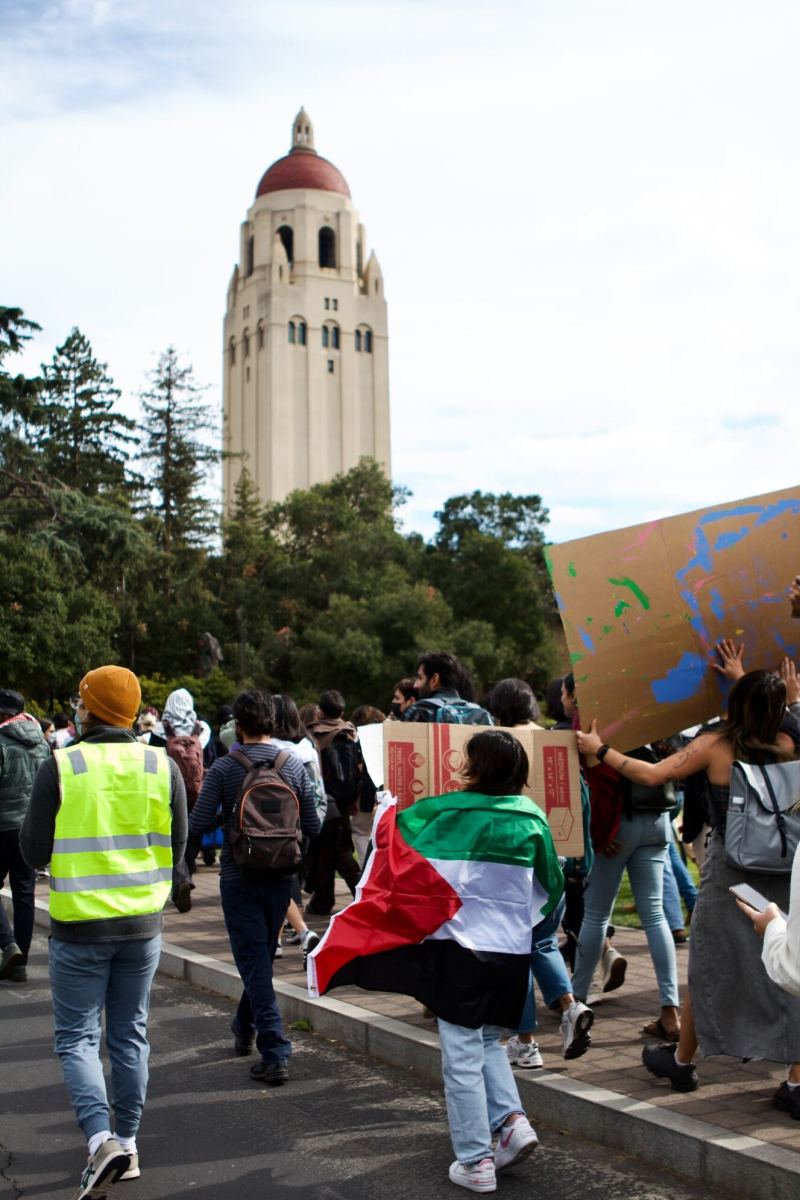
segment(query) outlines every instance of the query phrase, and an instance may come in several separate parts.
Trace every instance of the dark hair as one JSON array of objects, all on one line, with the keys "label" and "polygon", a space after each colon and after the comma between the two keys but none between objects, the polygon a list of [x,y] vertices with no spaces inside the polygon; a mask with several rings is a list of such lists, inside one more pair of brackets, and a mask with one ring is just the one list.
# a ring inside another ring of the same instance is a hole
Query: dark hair
[{"label": "dark hair", "polygon": [[55,714],[53,718],[53,723],[56,729],[59,730],[68,728],[70,721],[69,716],[64,712],[62,711]]},{"label": "dark hair", "polygon": [[292,697],[286,694],[273,694],[272,698],[275,712],[274,720],[275,730],[275,736],[284,740],[298,742],[308,734],[301,721],[296,704]]},{"label": "dark hair", "polygon": [[574,675],[571,671],[563,678],[563,684],[569,697],[573,697],[575,693],[575,684]]},{"label": "dark hair", "polygon": [[39,718],[38,722],[43,733],[46,733],[49,728],[53,728],[53,721],[46,717],[44,718]]},{"label": "dark hair", "polygon": [[561,695],[562,685],[564,681],[562,677],[558,677],[550,682],[547,687],[545,695],[545,701],[547,714],[555,723],[567,721],[566,714],[564,710]]},{"label": "dark hair", "polygon": [[225,703],[224,705],[220,705],[217,711],[217,723],[218,727],[221,727],[229,722],[233,715],[233,706]]},{"label": "dark hair", "polygon": [[233,715],[236,722],[244,734],[251,737],[267,735],[272,735],[274,728],[274,707],[271,695],[263,691],[254,689],[241,692],[234,701],[233,708]]},{"label": "dark hair", "polygon": [[395,683],[391,692],[400,692],[404,699],[408,700],[416,698],[416,680],[410,677],[406,677]]},{"label": "dark hair", "polygon": [[489,709],[498,725],[511,727],[531,721],[536,722],[540,717],[539,707],[530,685],[524,680],[517,678],[507,678],[496,684],[489,697]]},{"label": "dark hair", "polygon": [[341,718],[345,709],[345,699],[338,690],[332,689],[324,692],[319,696],[318,705],[324,717],[332,718]]},{"label": "dark hair", "polygon": [[738,678],[729,695],[727,718],[709,732],[718,732],[728,741],[736,759],[751,763],[764,763],[788,757],[775,743],[786,711],[786,686],[777,674],[762,670],[753,670]]},{"label": "dark hair", "polygon": [[422,669],[429,680],[434,674],[438,674],[441,687],[445,689],[454,689],[463,695],[461,686],[465,679],[472,683],[468,675],[454,656],[445,652],[437,652],[425,651],[418,656],[416,666]]},{"label": "dark hair", "polygon": [[354,709],[351,715],[351,720],[353,724],[359,726],[383,723],[387,719],[385,714],[376,707],[369,705],[362,705]]},{"label": "dark hair", "polygon": [[492,795],[518,795],[527,781],[529,772],[529,760],[521,742],[510,734],[500,730],[490,730],[473,735],[465,745],[465,790]]}]

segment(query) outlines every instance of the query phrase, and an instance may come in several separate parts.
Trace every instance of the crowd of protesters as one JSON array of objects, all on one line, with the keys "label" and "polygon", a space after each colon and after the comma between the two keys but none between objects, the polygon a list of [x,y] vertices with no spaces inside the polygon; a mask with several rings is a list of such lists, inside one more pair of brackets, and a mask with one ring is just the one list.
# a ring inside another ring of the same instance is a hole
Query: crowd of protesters
[{"label": "crowd of protesters", "polygon": [[[275,1088],[288,1082],[291,1047],[273,988],[273,962],[286,944],[298,946],[305,960],[320,942],[304,917],[328,918],[335,910],[337,875],[354,896],[371,849],[370,829],[381,780],[369,777],[358,728],[385,721],[475,725],[472,790],[491,796],[522,792],[520,752],[499,741],[478,753],[491,728],[575,730],[580,755],[585,847],[582,858],[562,861],[558,899],[531,919],[529,991],[516,1028],[500,1034],[486,1025],[481,1043],[447,1032],[476,1070],[455,1070],[443,1037],[445,1089],[456,1156],[449,1178],[470,1191],[494,1191],[497,1171],[520,1161],[537,1145],[510,1068],[541,1069],[534,990],[560,1017],[565,1060],[590,1052],[595,1021],[591,994],[623,987],[627,963],[614,944],[610,917],[626,870],[659,987],[660,1010],[643,1031],[657,1042],[644,1046],[643,1066],[681,1091],[699,1086],[696,1056],[725,1054],[790,1064],[772,1104],[800,1120],[800,873],[773,875],[738,871],[726,863],[723,844],[732,763],[782,763],[800,757],[800,681],[788,659],[779,673],[745,669],[742,646],[719,644],[717,669],[732,683],[725,714],[704,728],[623,754],[582,728],[574,677],[552,681],[542,708],[523,679],[500,680],[480,703],[469,674],[450,653],[421,653],[415,675],[398,680],[384,710],[364,704],[347,717],[345,697],[333,688],[299,710],[292,696],[245,689],[211,721],[199,715],[186,688],[171,692],[162,711],[143,706],[137,677],[122,667],[96,667],[81,680],[71,711],[40,721],[29,715],[19,691],[0,689],[0,883],[11,883],[12,920],[0,904],[0,980],[25,982],[32,938],[36,871],[49,872],[51,928],[49,959],[57,1054],[90,1157],[73,1200],[83,1200],[140,1173],[136,1139],[147,1086],[146,1010],[161,943],[161,910],[170,900],[180,914],[190,912],[197,860],[218,865],[221,907],[243,992],[230,1026],[236,1055],[257,1054],[251,1079]],[[268,871],[249,869],[230,833],[252,792],[269,820],[297,824]],[[743,880],[775,902],[762,913],[735,907],[728,890]],[[100,1018],[105,1009],[115,1100],[110,1107],[100,1064]],[[676,955],[691,921],[689,991],[679,996]],[[696,838],[693,848],[675,841],[685,796],[684,832]],[[700,888],[685,864],[704,859]],[[485,772],[511,754],[494,781]],[[792,603],[800,608],[800,587],[792,585]]]}]

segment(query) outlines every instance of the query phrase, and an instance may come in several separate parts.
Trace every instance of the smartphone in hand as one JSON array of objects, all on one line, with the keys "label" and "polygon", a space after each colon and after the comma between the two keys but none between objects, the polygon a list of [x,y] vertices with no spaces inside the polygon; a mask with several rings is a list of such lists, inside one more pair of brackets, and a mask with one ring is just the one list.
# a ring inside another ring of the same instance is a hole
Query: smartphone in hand
[{"label": "smartphone in hand", "polygon": [[[743,883],[731,886],[728,890],[738,899],[759,913],[763,913],[771,902],[767,899],[759,892],[748,884]],[[779,909],[780,914],[786,919],[786,915]]]}]

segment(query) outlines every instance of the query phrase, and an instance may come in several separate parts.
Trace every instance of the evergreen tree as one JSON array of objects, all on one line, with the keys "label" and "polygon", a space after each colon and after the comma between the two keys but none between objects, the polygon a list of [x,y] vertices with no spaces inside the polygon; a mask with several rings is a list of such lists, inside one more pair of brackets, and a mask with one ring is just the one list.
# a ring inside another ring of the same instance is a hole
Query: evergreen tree
[{"label": "evergreen tree", "polygon": [[25,487],[25,481],[33,469],[34,457],[30,442],[31,427],[38,420],[40,379],[26,377],[20,374],[12,375],[5,369],[5,360],[21,351],[24,345],[41,326],[23,316],[21,308],[0,306],[0,498],[4,498]]},{"label": "evergreen tree", "polygon": [[107,372],[107,365],[94,358],[90,341],[74,327],[65,342],[57,348],[50,365],[43,365],[43,398],[38,441],[47,468],[54,478],[88,496],[120,490],[126,480],[126,464],[129,458],[128,447],[136,443],[135,422],[114,409],[121,393]]},{"label": "evergreen tree", "polygon": [[202,494],[209,466],[220,461],[221,452],[202,441],[199,434],[214,429],[215,419],[210,406],[200,403],[203,388],[195,383],[191,365],[181,365],[175,347],[169,347],[161,356],[155,369],[148,375],[150,387],[140,393],[143,413],[141,459],[151,467],[146,483],[154,497],[151,510],[158,519],[158,538],[162,551],[167,555],[206,544],[214,530],[215,522],[209,519],[209,501]]}]

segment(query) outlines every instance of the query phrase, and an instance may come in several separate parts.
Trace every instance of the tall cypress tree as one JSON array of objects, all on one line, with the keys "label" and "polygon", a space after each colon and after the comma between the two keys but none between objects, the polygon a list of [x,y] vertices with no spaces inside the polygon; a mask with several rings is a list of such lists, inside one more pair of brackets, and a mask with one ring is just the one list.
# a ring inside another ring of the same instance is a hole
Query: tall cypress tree
[{"label": "tall cypress tree", "polygon": [[51,364],[42,366],[43,384],[41,422],[37,440],[47,469],[60,482],[91,496],[118,490],[126,484],[126,466],[129,456],[129,449],[137,440],[133,432],[136,422],[115,409],[120,393],[107,371],[107,365],[95,359],[89,339],[75,327],[64,343],[56,349]]}]

